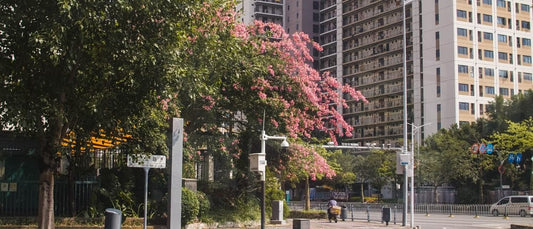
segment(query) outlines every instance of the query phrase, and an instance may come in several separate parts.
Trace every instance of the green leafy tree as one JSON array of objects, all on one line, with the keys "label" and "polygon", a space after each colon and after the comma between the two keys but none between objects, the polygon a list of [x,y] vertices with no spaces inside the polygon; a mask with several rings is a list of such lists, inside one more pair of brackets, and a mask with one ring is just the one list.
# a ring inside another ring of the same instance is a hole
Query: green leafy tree
[{"label": "green leafy tree", "polygon": [[40,174],[38,222],[39,228],[54,228],[54,189],[54,174],[57,167],[56,162],[61,152],[73,152],[64,148],[61,143],[66,139],[74,144],[75,154],[91,148],[90,137],[103,135],[116,137],[131,136],[128,146],[131,153],[164,152],[165,146],[162,127],[166,126],[165,117],[160,107],[158,96],[164,94],[177,79],[170,80],[167,73],[168,69],[175,61],[173,52],[179,45],[180,38],[176,28],[188,20],[187,10],[193,1],[115,1],[111,2],[59,1],[19,1],[5,0],[0,8],[0,41],[0,82],[1,87],[0,106],[2,128],[34,137],[40,141]]},{"label": "green leafy tree", "polygon": [[364,188],[364,183],[368,183],[379,190],[388,182],[394,179],[395,173],[395,154],[393,153],[382,150],[373,150],[370,154],[365,156],[361,155],[356,156],[354,170],[356,176],[360,182],[361,201],[365,203]]},{"label": "green leafy tree", "polygon": [[474,165],[471,154],[469,150],[471,145],[475,142],[478,137],[468,125],[464,125],[460,128],[455,125],[447,129],[442,129],[437,133],[431,136],[425,140],[425,147],[420,155],[421,159],[420,166],[421,174],[423,182],[434,187],[434,200],[438,202],[437,187],[445,184],[450,184],[452,181],[472,179],[475,177],[477,165]]},{"label": "green leafy tree", "polygon": [[332,152],[328,158],[328,163],[334,168],[337,174],[332,181],[336,186],[340,185],[346,190],[348,190],[350,186],[356,182],[356,176],[354,172],[355,156],[348,152],[344,153],[340,150],[335,150],[337,151]]},{"label": "green leafy tree", "polygon": [[512,179],[514,188],[521,190],[524,190],[528,188],[527,182],[530,181],[529,188],[532,191],[531,176],[528,181],[526,172],[529,168],[531,172],[531,163],[530,159],[532,155],[533,143],[533,119],[531,117],[519,123],[508,121],[507,123],[508,127],[507,130],[493,134],[491,138],[498,150],[498,160],[505,161],[510,153],[522,153],[522,157],[523,161],[521,166],[516,166],[506,163],[506,170],[505,174]]}]

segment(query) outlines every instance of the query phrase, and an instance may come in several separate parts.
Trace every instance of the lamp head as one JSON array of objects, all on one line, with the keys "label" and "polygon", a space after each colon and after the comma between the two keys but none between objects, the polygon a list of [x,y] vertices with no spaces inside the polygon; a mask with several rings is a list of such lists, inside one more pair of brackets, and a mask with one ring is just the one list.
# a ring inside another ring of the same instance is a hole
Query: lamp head
[{"label": "lamp head", "polygon": [[288,148],[289,146],[289,144],[287,140],[285,139],[284,138],[281,144],[281,147],[284,148]]}]

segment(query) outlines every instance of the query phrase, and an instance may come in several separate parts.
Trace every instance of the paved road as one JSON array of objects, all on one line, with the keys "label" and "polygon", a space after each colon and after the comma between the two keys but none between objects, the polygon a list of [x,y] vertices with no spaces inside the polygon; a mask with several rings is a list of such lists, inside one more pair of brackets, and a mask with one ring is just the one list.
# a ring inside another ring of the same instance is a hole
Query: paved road
[{"label": "paved road", "polygon": [[427,216],[423,215],[415,215],[415,225],[419,225],[423,229],[457,229],[476,228],[483,229],[510,228],[511,224],[525,225],[533,227],[533,218],[530,216],[526,217],[514,216],[509,216],[506,220],[502,215],[501,217],[487,216],[481,216],[475,219],[473,216],[463,215],[456,215],[450,218],[449,215],[433,215]]},{"label": "paved road", "polygon": [[[421,229],[467,229],[471,228],[478,229],[509,229],[511,224],[525,225],[533,227],[533,217],[529,216],[528,217],[510,216],[507,220],[502,217],[482,216],[475,218],[473,216],[463,215],[454,215],[453,217],[449,217],[449,215],[434,215],[426,216],[423,214],[415,214],[415,226],[417,226]],[[330,223],[326,219],[321,220],[310,220],[310,229],[325,229],[368,228],[372,229],[377,228],[409,228],[410,224],[408,219],[405,227],[401,227],[401,221],[396,224],[390,223],[387,227],[384,223],[376,222],[368,222],[363,220],[347,221],[340,221],[337,223]],[[267,228],[272,229],[285,229],[292,228],[292,220],[288,220],[287,224],[283,225],[268,225]]]}]

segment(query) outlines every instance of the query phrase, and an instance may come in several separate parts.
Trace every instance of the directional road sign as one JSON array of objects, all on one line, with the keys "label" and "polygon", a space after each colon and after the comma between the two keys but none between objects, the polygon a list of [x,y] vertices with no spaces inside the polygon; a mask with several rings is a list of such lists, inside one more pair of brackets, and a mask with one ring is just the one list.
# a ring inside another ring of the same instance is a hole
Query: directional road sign
[{"label": "directional road sign", "polygon": [[489,155],[493,153],[494,149],[494,147],[492,143],[488,143],[486,146],[486,151],[488,155],[489,153]]},{"label": "directional road sign", "polygon": [[516,164],[519,164],[521,162],[522,158],[522,154],[521,153],[517,153],[515,159]]},{"label": "directional road sign", "polygon": [[513,153],[509,153],[508,158],[508,162],[512,164],[513,163],[515,162],[515,154]]}]

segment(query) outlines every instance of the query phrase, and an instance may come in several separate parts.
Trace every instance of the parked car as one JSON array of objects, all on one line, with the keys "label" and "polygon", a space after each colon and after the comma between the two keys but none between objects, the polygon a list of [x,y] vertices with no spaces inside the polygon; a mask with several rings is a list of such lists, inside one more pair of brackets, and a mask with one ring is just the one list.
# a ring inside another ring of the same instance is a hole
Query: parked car
[{"label": "parked car", "polygon": [[496,203],[491,206],[490,211],[492,215],[497,216],[501,214],[508,215],[519,215],[523,217],[529,215],[533,215],[533,196],[521,195],[514,196],[507,196],[501,199]]}]

